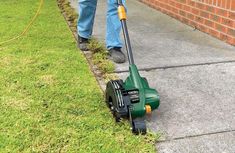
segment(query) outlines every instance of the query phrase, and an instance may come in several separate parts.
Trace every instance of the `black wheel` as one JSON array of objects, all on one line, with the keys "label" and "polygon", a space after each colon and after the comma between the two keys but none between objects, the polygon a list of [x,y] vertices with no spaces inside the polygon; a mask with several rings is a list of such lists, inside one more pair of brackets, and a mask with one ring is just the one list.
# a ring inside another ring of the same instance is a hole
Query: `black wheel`
[{"label": "black wheel", "polygon": [[121,120],[121,118],[116,111],[115,104],[119,103],[118,102],[117,94],[117,90],[115,89],[114,82],[116,82],[122,86],[123,84],[123,80],[112,80],[108,82],[106,86],[106,103],[107,105],[110,109],[116,121],[116,122],[120,122]]},{"label": "black wheel", "polygon": [[142,135],[146,134],[147,130],[145,120],[143,119],[134,119],[132,122],[132,131],[133,133],[138,135],[139,134],[144,134]]}]

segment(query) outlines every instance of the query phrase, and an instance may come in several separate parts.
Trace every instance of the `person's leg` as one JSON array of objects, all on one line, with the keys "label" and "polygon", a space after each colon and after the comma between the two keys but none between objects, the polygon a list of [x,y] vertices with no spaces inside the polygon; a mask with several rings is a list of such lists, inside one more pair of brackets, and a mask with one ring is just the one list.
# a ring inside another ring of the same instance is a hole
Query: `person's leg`
[{"label": "person's leg", "polygon": [[[108,5],[107,12],[106,25],[107,23],[106,40],[106,45],[107,49],[110,49],[114,47],[122,47],[122,42],[120,38],[121,24],[121,23],[118,16],[117,7],[117,1],[115,0],[107,0]],[[123,0],[123,3],[125,3],[125,0]]]},{"label": "person's leg", "polygon": [[79,41],[80,45],[80,49],[83,50],[87,50],[87,47],[88,39],[91,37],[93,29],[95,15],[97,3],[97,0],[79,0],[79,16],[77,25]]},{"label": "person's leg", "polygon": [[[110,55],[112,60],[118,63],[122,63],[125,62],[125,57],[121,50],[121,49],[123,45],[120,36],[121,27],[121,23],[118,16],[117,5],[117,1],[115,0],[107,0],[108,7],[107,12],[106,25],[107,23],[106,38],[106,46],[109,51]],[[125,4],[125,0],[123,0],[124,5]]]}]

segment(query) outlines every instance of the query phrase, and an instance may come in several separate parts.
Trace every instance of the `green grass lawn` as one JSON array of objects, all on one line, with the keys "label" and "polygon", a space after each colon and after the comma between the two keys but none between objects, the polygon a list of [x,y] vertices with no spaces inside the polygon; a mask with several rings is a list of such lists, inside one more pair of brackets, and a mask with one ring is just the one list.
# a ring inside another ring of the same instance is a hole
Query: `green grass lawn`
[{"label": "green grass lawn", "polygon": [[[40,15],[27,34],[22,38],[10,43],[0,46],[0,152],[105,152],[113,153],[118,152],[155,152],[154,145],[155,138],[151,135],[143,136],[138,136],[132,135],[127,122],[116,124],[104,101],[103,94],[90,70],[87,62],[82,53],[76,49],[76,44],[57,6],[56,0],[46,0]],[[39,0],[8,0],[6,1],[0,0],[0,42],[4,41],[22,32],[23,30],[35,13],[39,4]]]}]

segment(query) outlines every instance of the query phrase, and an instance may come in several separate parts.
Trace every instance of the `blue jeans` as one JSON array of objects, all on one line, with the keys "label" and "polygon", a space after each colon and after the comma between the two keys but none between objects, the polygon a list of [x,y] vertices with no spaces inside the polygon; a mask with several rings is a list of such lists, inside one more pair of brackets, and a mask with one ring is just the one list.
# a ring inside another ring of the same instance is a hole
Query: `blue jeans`
[{"label": "blue jeans", "polygon": [[[107,49],[110,49],[114,47],[122,47],[122,42],[120,37],[121,25],[118,15],[117,8],[117,1],[115,0],[107,0],[107,4],[108,8],[107,7],[106,22],[107,26],[106,33],[106,45]],[[79,0],[79,17],[77,26],[78,30],[78,35],[84,38],[90,38],[92,34],[93,27],[96,9],[97,4],[97,0]],[[125,1],[127,0],[123,0],[123,4],[125,4]]]}]

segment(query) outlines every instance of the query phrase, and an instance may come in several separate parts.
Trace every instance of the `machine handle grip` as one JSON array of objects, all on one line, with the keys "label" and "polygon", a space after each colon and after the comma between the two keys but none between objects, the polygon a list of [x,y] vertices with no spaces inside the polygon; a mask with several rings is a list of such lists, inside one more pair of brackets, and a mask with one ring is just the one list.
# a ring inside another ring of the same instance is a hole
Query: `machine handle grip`
[{"label": "machine handle grip", "polygon": [[119,19],[122,20],[126,20],[127,18],[125,7],[123,5],[119,5],[118,7],[118,11]]}]

